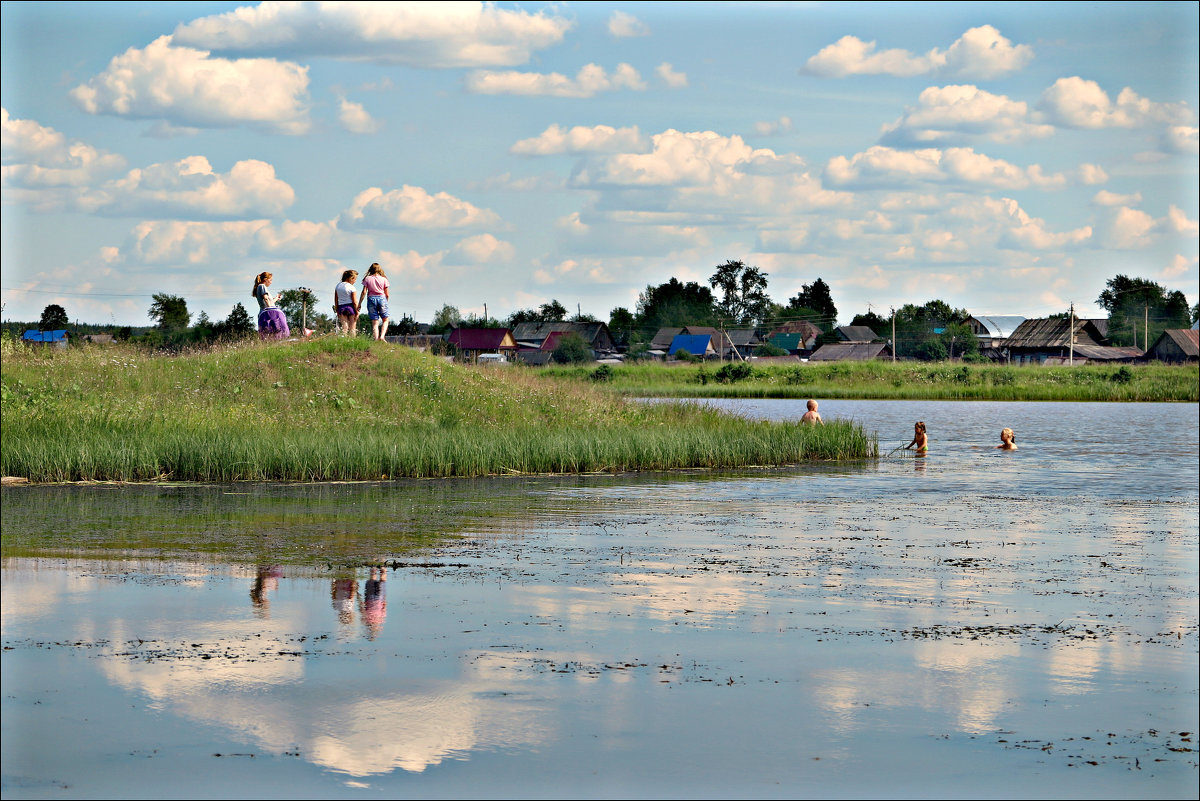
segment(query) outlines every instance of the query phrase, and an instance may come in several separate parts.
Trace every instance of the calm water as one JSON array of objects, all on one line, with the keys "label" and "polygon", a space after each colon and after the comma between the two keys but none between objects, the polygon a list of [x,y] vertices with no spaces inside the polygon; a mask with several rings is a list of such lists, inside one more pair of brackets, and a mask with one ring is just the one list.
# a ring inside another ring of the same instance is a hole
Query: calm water
[{"label": "calm water", "polygon": [[[825,417],[850,417],[879,432],[882,453],[908,441],[916,418],[928,423],[931,454],[863,464],[723,474],[674,474],[357,485],[4,489],[2,786],[6,797],[655,796],[797,797],[1195,797],[1197,783],[1199,426],[1196,405],[829,402],[820,404]],[[737,401],[718,404],[758,418],[798,418],[804,406],[792,401]],[[1004,425],[1017,429],[1018,453],[993,450]],[[388,560],[382,572],[353,565]]]}]

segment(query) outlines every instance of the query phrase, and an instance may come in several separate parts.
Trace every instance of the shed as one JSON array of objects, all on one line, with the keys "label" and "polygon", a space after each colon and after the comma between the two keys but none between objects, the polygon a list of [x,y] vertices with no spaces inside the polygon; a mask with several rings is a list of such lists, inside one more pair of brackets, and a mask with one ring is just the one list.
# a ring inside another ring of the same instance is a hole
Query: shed
[{"label": "shed", "polygon": [[32,344],[62,348],[66,348],[69,343],[70,336],[67,330],[40,331],[31,329],[22,333],[22,341]]},{"label": "shed", "polygon": [[679,350],[683,350],[692,355],[706,358],[716,356],[716,352],[713,347],[711,335],[699,334],[678,334],[673,339],[669,347],[668,353],[671,357]]},{"label": "shed", "polygon": [[1021,323],[1012,334],[1002,342],[1002,347],[1006,349],[1009,360],[1018,364],[1042,364],[1049,358],[1070,359],[1072,339],[1077,353],[1080,346],[1100,348],[1104,346],[1105,338],[1090,320],[1075,318],[1073,329],[1069,318],[1042,318],[1028,319]]},{"label": "shed", "polygon": [[1200,361],[1200,330],[1194,329],[1169,329],[1164,331],[1156,341],[1146,353],[1146,358],[1171,363],[1194,362]]},{"label": "shed", "polygon": [[980,348],[987,349],[1001,346],[1003,340],[1011,336],[1015,331],[1027,318],[1015,315],[987,315],[972,315],[964,322],[976,335]]},{"label": "shed", "polygon": [[826,344],[817,349],[810,357],[809,361],[866,361],[878,359],[891,359],[892,351],[887,343],[840,342]]},{"label": "shed", "polygon": [[511,331],[506,328],[453,328],[446,340],[456,346],[460,354],[472,361],[476,361],[479,355],[486,353],[514,352],[517,346]]},{"label": "shed", "polygon": [[843,343],[869,343],[880,338],[873,330],[866,326],[840,326],[835,329],[835,333]]}]

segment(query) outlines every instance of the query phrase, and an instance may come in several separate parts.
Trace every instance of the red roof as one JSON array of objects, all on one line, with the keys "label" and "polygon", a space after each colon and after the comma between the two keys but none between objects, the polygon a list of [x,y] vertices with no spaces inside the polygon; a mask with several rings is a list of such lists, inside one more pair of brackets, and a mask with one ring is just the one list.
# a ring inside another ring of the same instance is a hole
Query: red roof
[{"label": "red roof", "polygon": [[510,349],[516,347],[511,342],[511,335],[508,328],[456,328],[451,331],[448,341],[461,349],[468,350],[487,350]]},{"label": "red roof", "polygon": [[546,338],[541,346],[541,350],[546,351],[552,351],[556,349],[560,343],[561,338],[570,332],[564,331],[552,331]]}]

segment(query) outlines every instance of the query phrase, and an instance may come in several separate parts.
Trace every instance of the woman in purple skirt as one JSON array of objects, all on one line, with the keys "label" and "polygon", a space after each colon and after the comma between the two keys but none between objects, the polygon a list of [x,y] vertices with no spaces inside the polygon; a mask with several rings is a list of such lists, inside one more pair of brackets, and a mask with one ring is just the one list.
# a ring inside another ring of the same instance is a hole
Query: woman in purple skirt
[{"label": "woman in purple skirt", "polygon": [[281,339],[287,338],[290,334],[286,317],[281,309],[276,306],[278,296],[274,296],[268,291],[272,281],[272,274],[268,272],[262,272],[256,277],[252,295],[259,303],[258,325],[260,339],[274,338]]}]

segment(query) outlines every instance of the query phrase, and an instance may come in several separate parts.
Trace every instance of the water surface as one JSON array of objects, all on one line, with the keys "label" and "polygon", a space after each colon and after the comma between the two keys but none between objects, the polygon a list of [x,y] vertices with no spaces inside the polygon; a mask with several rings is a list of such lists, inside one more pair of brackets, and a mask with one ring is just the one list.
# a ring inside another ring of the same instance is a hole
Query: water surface
[{"label": "water surface", "polygon": [[[883,453],[909,440],[914,419],[928,423],[931,454],[869,463],[757,471],[332,485],[6,488],[3,492],[3,788],[5,797],[657,796],[794,797],[1194,797],[1197,778],[1197,418],[1195,405],[829,402],[823,415],[855,418],[879,433]],[[721,401],[741,413],[775,419],[800,417],[804,405],[793,401]],[[993,450],[1003,425],[1017,429],[1019,452]]]}]

